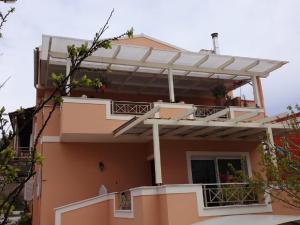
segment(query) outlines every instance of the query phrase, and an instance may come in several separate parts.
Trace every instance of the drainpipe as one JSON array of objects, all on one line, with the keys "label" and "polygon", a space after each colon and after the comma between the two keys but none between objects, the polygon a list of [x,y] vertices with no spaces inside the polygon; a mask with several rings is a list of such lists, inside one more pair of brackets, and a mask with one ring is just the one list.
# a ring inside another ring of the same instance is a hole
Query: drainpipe
[{"label": "drainpipe", "polygon": [[218,33],[212,33],[211,35],[213,42],[213,48],[214,54],[220,54],[220,50],[218,40]]}]

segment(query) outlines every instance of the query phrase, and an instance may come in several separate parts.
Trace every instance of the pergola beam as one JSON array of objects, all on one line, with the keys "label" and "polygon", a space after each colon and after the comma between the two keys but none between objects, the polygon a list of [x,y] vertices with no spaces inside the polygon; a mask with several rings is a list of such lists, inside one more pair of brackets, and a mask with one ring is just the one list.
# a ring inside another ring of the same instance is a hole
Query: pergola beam
[{"label": "pergola beam", "polygon": [[[122,65],[135,66],[153,68],[178,70],[190,72],[194,72],[215,73],[233,75],[247,76],[250,77],[254,76],[265,77],[267,74],[263,72],[258,72],[250,71],[246,68],[248,70],[233,70],[213,68],[208,68],[199,66],[195,66],[177,65],[175,64],[169,65],[165,63],[157,63],[145,62],[133,60],[120,59],[116,59],[105,57],[93,56],[89,56],[85,61],[87,62],[102,63]],[[66,59],[67,55],[66,53],[54,52],[50,52],[51,57],[52,57],[60,59]],[[203,58],[199,61],[202,65],[202,60],[206,59],[204,58]],[[185,76],[187,75],[189,74],[185,74]],[[210,56],[205,56],[208,57]]]},{"label": "pergola beam", "polygon": [[154,115],[155,113],[159,111],[160,107],[158,106],[155,107],[142,116],[135,120],[131,123],[121,129],[114,134],[115,138],[116,137],[122,134],[131,128],[137,125],[147,119]]},{"label": "pergola beam", "polygon": [[259,112],[253,112],[249,113],[246,113],[244,114],[234,118],[226,121],[227,122],[235,122],[235,123],[244,121],[248,119],[252,118],[257,115],[258,115]]},{"label": "pergola beam", "polygon": [[230,110],[229,108],[226,108],[222,110],[211,115],[207,116],[203,118],[197,119],[198,121],[207,122],[218,118],[227,114]]},{"label": "pergola beam", "polygon": [[193,128],[193,126],[183,126],[178,128],[177,128],[173,130],[162,135],[162,137],[169,137],[176,136],[176,135],[188,130]]},{"label": "pergola beam", "polygon": [[221,127],[219,128],[226,127],[234,127],[255,128],[267,128],[269,127],[279,129],[286,128],[285,124],[281,123],[271,124],[264,124],[253,122],[237,122],[215,121],[211,121],[191,120],[182,120],[178,121],[173,119],[158,119],[160,120],[154,119],[146,119],[143,124],[148,124],[159,123],[160,125],[177,126],[202,126],[207,127],[205,126],[217,127]]},{"label": "pergola beam", "polygon": [[282,118],[284,118],[288,117],[289,113],[285,112],[286,113],[281,113],[281,114],[270,117],[266,117],[262,119],[254,121],[260,123],[262,123],[263,124],[272,122],[278,120]]},{"label": "pergola beam", "polygon": [[242,131],[237,128],[228,128],[228,129],[218,132],[215,133],[209,136],[209,138],[211,137],[215,137],[228,136],[230,134],[234,134],[238,132],[240,132]]},{"label": "pergola beam", "polygon": [[187,137],[194,137],[206,134],[212,132],[212,131],[220,129],[220,127],[207,127],[202,129],[201,129],[197,131],[192,132],[186,135],[183,136]]}]

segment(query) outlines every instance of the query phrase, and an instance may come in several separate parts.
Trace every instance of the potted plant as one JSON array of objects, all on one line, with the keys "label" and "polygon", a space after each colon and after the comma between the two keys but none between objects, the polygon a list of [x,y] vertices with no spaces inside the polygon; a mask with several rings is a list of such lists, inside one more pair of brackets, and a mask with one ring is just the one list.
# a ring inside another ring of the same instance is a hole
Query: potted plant
[{"label": "potted plant", "polygon": [[212,95],[215,97],[216,105],[224,105],[225,101],[225,97],[227,96],[227,90],[224,84],[219,84],[213,88],[212,91]]}]

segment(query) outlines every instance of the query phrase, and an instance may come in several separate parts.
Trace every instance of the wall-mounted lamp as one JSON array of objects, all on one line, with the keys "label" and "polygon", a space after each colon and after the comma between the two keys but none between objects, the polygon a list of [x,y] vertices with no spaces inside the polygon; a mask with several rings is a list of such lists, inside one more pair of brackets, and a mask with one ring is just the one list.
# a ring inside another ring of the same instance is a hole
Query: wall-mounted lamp
[{"label": "wall-mounted lamp", "polygon": [[99,169],[102,173],[104,170],[104,164],[101,160],[98,164]]}]

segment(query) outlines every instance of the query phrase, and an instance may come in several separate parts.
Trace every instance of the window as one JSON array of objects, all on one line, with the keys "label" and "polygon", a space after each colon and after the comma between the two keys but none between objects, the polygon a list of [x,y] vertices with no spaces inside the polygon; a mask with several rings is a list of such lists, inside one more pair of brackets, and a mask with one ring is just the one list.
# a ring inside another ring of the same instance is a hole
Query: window
[{"label": "window", "polygon": [[207,152],[188,152],[187,157],[189,176],[190,183],[200,183],[204,184],[215,183],[228,183],[233,182],[234,171],[242,171],[249,176],[250,170],[249,159],[249,155],[246,153],[218,153],[214,152],[214,155],[209,155],[209,153],[205,154]]}]

